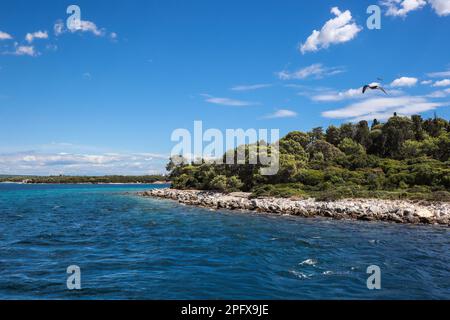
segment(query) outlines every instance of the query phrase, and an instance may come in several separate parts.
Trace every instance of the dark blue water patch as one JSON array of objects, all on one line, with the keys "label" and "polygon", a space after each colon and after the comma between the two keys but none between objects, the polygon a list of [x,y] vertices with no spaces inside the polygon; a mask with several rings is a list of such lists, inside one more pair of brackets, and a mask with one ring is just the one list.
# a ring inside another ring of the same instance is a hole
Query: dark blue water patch
[{"label": "dark blue water patch", "polygon": [[[0,184],[0,299],[11,299],[339,299],[450,299],[450,246],[449,229],[441,227],[404,225],[374,222],[336,221],[319,218],[306,218],[211,210],[180,205],[171,201],[137,197],[134,192],[162,186],[133,185],[10,185]],[[381,267],[382,290],[373,291],[366,289],[367,269],[371,264]],[[81,291],[69,291],[66,286],[68,265],[78,265],[81,269]]]}]

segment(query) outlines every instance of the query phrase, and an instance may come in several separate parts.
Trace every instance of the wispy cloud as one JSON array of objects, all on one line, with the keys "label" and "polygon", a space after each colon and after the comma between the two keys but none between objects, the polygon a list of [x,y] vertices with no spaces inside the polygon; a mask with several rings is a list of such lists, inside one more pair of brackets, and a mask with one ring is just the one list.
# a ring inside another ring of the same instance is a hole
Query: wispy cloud
[{"label": "wispy cloud", "polygon": [[23,55],[31,56],[33,57],[38,55],[38,54],[35,50],[34,46],[17,45],[16,43],[14,51],[11,54],[19,56],[25,56]]},{"label": "wispy cloud", "polygon": [[267,88],[272,86],[272,84],[256,84],[252,85],[241,85],[235,86],[230,89],[233,91],[251,91],[260,89]]},{"label": "wispy cloud", "polygon": [[350,89],[343,91],[339,92],[335,91],[328,91],[318,94],[311,96],[311,99],[314,101],[323,102],[340,101],[349,99],[362,98],[364,97],[362,93],[362,87],[360,88],[354,89]]},{"label": "wispy cloud", "polygon": [[291,110],[285,109],[280,109],[271,114],[265,116],[264,118],[268,119],[281,118],[292,118],[297,116],[297,113]]},{"label": "wispy cloud", "polygon": [[386,98],[371,98],[364,101],[352,104],[343,108],[321,112],[323,117],[337,119],[348,119],[353,121],[377,119],[382,120],[389,118],[395,111],[400,115],[410,115],[435,109],[443,106],[446,104],[430,101],[423,97],[409,96],[400,96],[402,97]]},{"label": "wispy cloud", "polygon": [[444,98],[450,95],[450,88],[447,88],[447,89],[435,91],[427,95],[427,97],[434,98]]},{"label": "wispy cloud", "polygon": [[341,12],[337,7],[333,7],[330,12],[337,17],[328,20],[320,30],[313,30],[312,34],[307,38],[305,42],[300,45],[300,50],[302,54],[309,52],[314,52],[324,48],[327,48],[333,44],[345,43],[355,38],[362,29],[362,27],[358,26],[353,20],[351,12],[348,10]]},{"label": "wispy cloud", "polygon": [[228,106],[234,106],[239,107],[257,105],[258,103],[253,102],[234,99],[230,98],[222,97],[215,97],[208,94],[202,94],[200,95],[204,97],[206,102],[219,105]]},{"label": "wispy cloud", "polygon": [[299,80],[306,79],[311,77],[316,79],[320,79],[325,77],[334,75],[345,72],[344,68],[340,67],[325,67],[322,63],[318,63],[305,67],[293,72],[290,72],[285,70],[277,73],[278,77],[282,80]]},{"label": "wispy cloud", "polygon": [[58,36],[65,32],[64,22],[61,20],[56,21],[53,28],[55,36]]},{"label": "wispy cloud", "polygon": [[444,71],[428,73],[427,76],[433,78],[439,78],[450,77],[450,70],[446,70],[448,71]]},{"label": "wispy cloud", "polygon": [[86,20],[80,20],[79,24],[70,28],[71,29],[67,28],[62,20],[58,20],[54,25],[53,29],[56,36],[59,36],[66,32],[75,33],[79,32],[86,33],[90,33],[98,37],[102,37],[108,35],[112,40],[117,39],[117,33],[113,32],[107,33],[105,28],[99,28],[94,22]]},{"label": "wispy cloud", "polygon": [[25,38],[28,43],[32,43],[34,39],[48,39],[48,35],[47,31],[39,31],[41,30],[31,33],[27,33],[25,37]]}]

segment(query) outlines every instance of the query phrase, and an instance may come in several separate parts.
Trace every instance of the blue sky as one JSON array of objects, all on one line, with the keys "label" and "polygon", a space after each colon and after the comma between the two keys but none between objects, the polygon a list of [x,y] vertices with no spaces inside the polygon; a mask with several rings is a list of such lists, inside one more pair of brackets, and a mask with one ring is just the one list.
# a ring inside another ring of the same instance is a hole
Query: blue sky
[{"label": "blue sky", "polygon": [[[308,130],[314,127],[375,118],[384,119],[395,111],[404,114],[420,113],[427,117],[437,112],[440,117],[450,118],[450,63],[449,56],[450,0],[318,1],[215,1],[207,0],[185,1],[32,1],[2,1],[0,19],[0,174],[139,174],[161,172],[174,143],[169,140],[172,130],[179,128],[193,129],[193,120],[202,120],[204,128],[279,128],[282,134],[295,130]],[[71,3],[81,7],[82,28],[73,32],[66,28],[66,9]],[[366,7],[377,3],[382,9],[381,30],[368,30]],[[360,87],[367,83],[380,82],[389,92],[389,97],[377,92],[360,95]]]}]

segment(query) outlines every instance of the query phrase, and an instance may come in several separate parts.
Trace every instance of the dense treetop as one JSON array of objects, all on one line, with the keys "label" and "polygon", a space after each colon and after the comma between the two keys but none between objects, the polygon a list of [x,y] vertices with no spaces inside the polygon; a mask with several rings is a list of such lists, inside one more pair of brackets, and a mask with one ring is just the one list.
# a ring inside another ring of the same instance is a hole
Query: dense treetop
[{"label": "dense treetop", "polygon": [[[317,198],[331,199],[349,197],[416,198],[434,200],[450,200],[450,124],[446,119],[436,118],[424,120],[420,115],[415,115],[410,118],[395,115],[384,123],[374,120],[371,125],[366,120],[355,124],[345,123],[339,127],[331,126],[325,130],[319,127],[307,132],[293,131],[279,141],[280,167],[278,174],[271,176],[263,176],[259,174],[260,165],[226,165],[205,162],[198,164],[184,163],[175,167],[172,161],[167,166],[172,182],[172,187],[182,189],[200,189],[224,191],[250,191],[257,195],[290,196],[313,196]],[[263,143],[244,146],[247,151],[252,148],[271,148]]]}]

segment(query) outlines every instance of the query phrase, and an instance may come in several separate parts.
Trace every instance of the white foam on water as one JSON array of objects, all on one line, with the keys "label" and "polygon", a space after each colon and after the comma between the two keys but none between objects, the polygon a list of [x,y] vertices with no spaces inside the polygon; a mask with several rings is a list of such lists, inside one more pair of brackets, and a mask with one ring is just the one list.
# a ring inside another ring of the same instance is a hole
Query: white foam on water
[{"label": "white foam on water", "polygon": [[314,266],[318,263],[317,260],[312,259],[308,259],[300,263],[298,264],[300,265],[309,265]]}]

